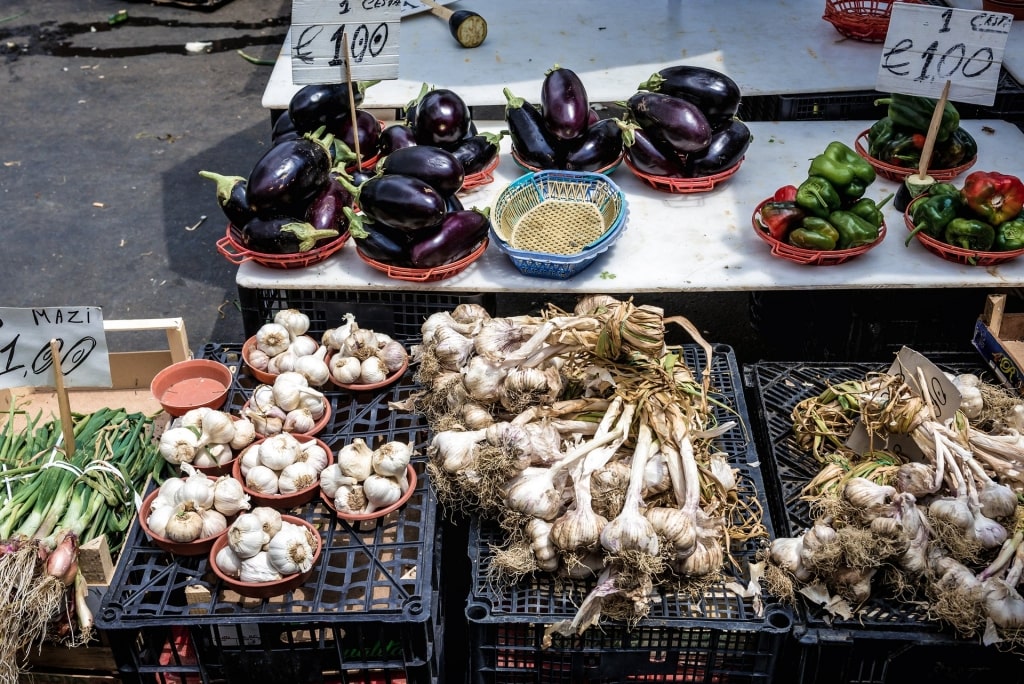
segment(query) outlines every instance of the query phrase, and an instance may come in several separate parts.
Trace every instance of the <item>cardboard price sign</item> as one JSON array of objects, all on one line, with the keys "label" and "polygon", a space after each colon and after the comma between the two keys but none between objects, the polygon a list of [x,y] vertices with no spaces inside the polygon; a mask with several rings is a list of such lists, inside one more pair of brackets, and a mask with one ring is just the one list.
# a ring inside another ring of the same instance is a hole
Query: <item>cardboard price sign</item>
[{"label": "cardboard price sign", "polygon": [[384,80],[397,78],[399,65],[399,29],[403,0],[335,0],[331,2],[320,0],[292,0],[291,55],[292,77],[294,84],[344,83],[348,72],[354,80]]},{"label": "cardboard price sign", "polygon": [[995,101],[1001,64],[1012,21],[1012,15],[1004,13],[955,9],[928,5],[898,2],[893,4],[888,32],[882,51],[876,87],[879,91],[892,92],[938,98],[946,82],[951,82],[949,100],[990,107]]},{"label": "cardboard price sign", "polygon": [[101,309],[94,307],[0,308],[0,388],[25,387],[55,387],[54,360],[51,350],[51,340],[55,340],[62,377],[61,384],[68,387],[111,387],[109,359]]}]

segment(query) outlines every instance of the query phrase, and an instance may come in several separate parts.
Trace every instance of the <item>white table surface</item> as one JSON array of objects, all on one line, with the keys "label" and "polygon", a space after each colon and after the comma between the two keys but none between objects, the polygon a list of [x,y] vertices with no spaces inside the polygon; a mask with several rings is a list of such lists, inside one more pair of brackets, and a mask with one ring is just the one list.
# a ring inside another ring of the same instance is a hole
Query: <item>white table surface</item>
[{"label": "white table surface", "polygon": [[[493,243],[482,257],[461,274],[436,283],[414,283],[391,279],[361,261],[351,240],[337,253],[320,264],[297,270],[276,270],[245,262],[237,269],[236,284],[243,289],[372,290],[421,291],[631,293],[637,292],[911,288],[1004,287],[1024,284],[1024,259],[989,268],[958,265],[933,255],[915,241],[904,247],[907,232],[902,214],[886,205],[887,237],[871,251],[834,267],[799,265],[771,255],[767,244],[754,234],[750,219],[755,206],[783,184],[799,184],[805,178],[809,160],[835,139],[851,145],[872,122],[751,122],[754,140],[738,173],[708,193],[685,195],[663,194],[642,183],[623,165],[611,177],[626,195],[629,212],[626,230],[619,242],[582,272],[565,281],[523,276]],[[969,120],[962,124],[979,141],[979,160],[972,170],[995,170],[1024,178],[1024,132],[1003,121]],[[505,138],[494,183],[472,190],[462,198],[466,207],[491,207],[499,192],[522,173],[509,156],[509,140]],[[868,196],[879,201],[898,187],[881,177],[869,189]],[[482,130],[494,130],[498,125],[477,124]],[[962,186],[964,175],[952,181]]]},{"label": "white table surface", "polygon": [[[462,49],[450,35],[446,22],[428,13],[401,20],[399,79],[381,82],[368,90],[364,108],[402,108],[417,95],[423,83],[455,90],[470,106],[505,105],[501,87],[508,86],[513,93],[536,103],[545,71],[557,63],[580,74],[592,102],[623,101],[653,73],[666,66],[685,63],[720,70],[735,80],[745,96],[873,90],[881,56],[881,45],[846,39],[822,19],[824,0],[557,0],[470,0],[452,3],[451,9],[472,9],[488,21],[488,37],[481,47]],[[298,87],[291,81],[290,41],[286,39],[261,101],[265,108],[284,109]]]}]

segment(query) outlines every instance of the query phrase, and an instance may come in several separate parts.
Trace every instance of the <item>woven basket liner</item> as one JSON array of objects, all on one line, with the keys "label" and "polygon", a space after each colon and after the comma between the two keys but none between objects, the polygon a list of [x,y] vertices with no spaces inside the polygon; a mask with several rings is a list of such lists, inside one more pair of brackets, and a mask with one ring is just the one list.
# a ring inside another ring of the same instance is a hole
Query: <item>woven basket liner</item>
[{"label": "woven basket liner", "polygon": [[[543,179],[514,188],[506,197],[499,221],[494,229],[504,241],[517,249],[558,254],[573,254],[581,251],[600,237],[612,226],[621,208],[621,198],[605,185],[562,180]],[[587,205],[585,209],[574,205]]]}]

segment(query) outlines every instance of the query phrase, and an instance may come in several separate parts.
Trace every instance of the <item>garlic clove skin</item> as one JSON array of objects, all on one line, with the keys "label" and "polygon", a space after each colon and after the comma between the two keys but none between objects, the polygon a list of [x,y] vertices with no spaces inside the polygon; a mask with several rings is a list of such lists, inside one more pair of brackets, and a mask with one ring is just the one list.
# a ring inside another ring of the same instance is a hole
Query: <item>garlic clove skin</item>
[{"label": "garlic clove skin", "polygon": [[199,513],[187,504],[182,504],[175,507],[171,515],[166,521],[164,537],[172,541],[180,543],[189,543],[199,539],[202,532],[203,522]]},{"label": "garlic clove skin", "polygon": [[[289,349],[294,356],[297,363],[300,358],[314,355],[321,346],[311,337],[303,335],[293,339]],[[326,354],[326,349],[323,353]]]},{"label": "garlic clove skin", "polygon": [[390,338],[381,348],[376,355],[382,359],[389,374],[397,372],[407,364],[408,360],[408,353],[403,345],[399,342]]},{"label": "garlic clove skin", "polygon": [[194,458],[199,445],[199,437],[193,428],[180,427],[168,429],[161,435],[158,448],[161,455],[166,461],[173,464],[190,463]]},{"label": "garlic clove skin", "polygon": [[402,497],[401,484],[392,478],[373,474],[366,478],[362,484],[364,493],[368,503],[362,512],[370,513],[392,505],[398,502]]},{"label": "garlic clove skin", "polygon": [[[266,531],[264,522],[259,515],[254,512],[240,514],[229,527],[227,532],[228,546],[241,558],[249,558],[260,552],[265,544],[269,542],[271,535]],[[255,511],[262,507],[258,507]]]},{"label": "garlic clove skin", "polygon": [[235,433],[229,445],[232,450],[237,451],[246,447],[256,440],[256,432],[254,423],[247,418],[242,417],[234,421],[234,427]]},{"label": "garlic clove skin", "polygon": [[336,456],[336,463],[341,474],[353,478],[360,483],[373,473],[373,452],[362,438],[355,438],[340,449]]}]

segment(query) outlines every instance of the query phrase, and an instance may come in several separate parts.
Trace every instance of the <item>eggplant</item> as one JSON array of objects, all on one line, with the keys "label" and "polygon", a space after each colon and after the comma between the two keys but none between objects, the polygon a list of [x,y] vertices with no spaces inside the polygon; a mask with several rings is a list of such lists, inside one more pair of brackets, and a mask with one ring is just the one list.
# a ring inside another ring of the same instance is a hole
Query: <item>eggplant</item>
[{"label": "eggplant", "polygon": [[340,234],[347,230],[349,220],[344,210],[353,206],[353,196],[337,179],[337,175],[332,172],[331,176],[321,191],[312,201],[307,209],[304,217],[306,221],[315,228],[325,230],[336,230]]},{"label": "eggplant", "polygon": [[362,212],[373,222],[381,222],[401,230],[414,231],[433,227],[440,224],[446,212],[445,198],[429,184],[415,177],[401,174],[376,175],[357,187],[352,185],[341,175],[338,179],[353,195]]},{"label": "eggplant", "polygon": [[320,192],[330,176],[332,161],[329,151],[332,140],[331,136],[321,137],[307,135],[302,138],[286,141],[272,147],[257,161],[250,173],[246,185],[247,204],[256,215],[266,218],[283,215],[302,216],[313,197]]},{"label": "eggplant", "polygon": [[279,217],[268,219],[255,217],[243,226],[241,233],[241,241],[246,248],[252,251],[267,254],[292,254],[310,251],[318,242],[337,237],[340,233],[335,230],[318,230],[308,223],[288,217]]},{"label": "eggplant", "polygon": [[675,178],[684,177],[685,168],[683,159],[673,152],[663,151],[638,124],[631,123],[622,123],[624,153],[634,167],[642,173],[657,176]]},{"label": "eggplant", "polygon": [[572,147],[567,151],[561,167],[567,170],[582,171],[596,171],[612,164],[620,157],[623,151],[622,131],[616,120],[611,118],[599,121],[596,125],[589,127],[586,131],[578,140],[573,142]]},{"label": "eggplant", "polygon": [[590,108],[587,94],[584,86],[578,75],[570,69],[563,68],[556,64],[553,68],[546,72],[541,89],[541,109],[546,128],[553,135],[562,140],[573,140],[581,136],[587,128]]},{"label": "eggplant", "polygon": [[642,91],[631,96],[627,102],[627,106],[636,121],[654,138],[661,138],[681,154],[688,154],[701,151],[710,144],[712,133],[710,124],[700,109],[694,104],[684,99],[658,93]]},{"label": "eggplant", "polygon": [[467,176],[481,171],[487,167],[500,152],[500,140],[504,135],[504,131],[495,134],[487,132],[468,137],[464,139],[450,151],[463,165],[464,171]]},{"label": "eggplant", "polygon": [[462,164],[453,154],[441,148],[429,145],[416,145],[396,150],[379,161],[376,169],[379,174],[400,174],[414,177],[428,183],[444,197],[455,194],[462,187],[465,174]]},{"label": "eggplant", "polygon": [[419,100],[416,105],[414,128],[418,144],[442,147],[456,144],[468,134],[472,120],[470,109],[458,94],[448,89],[435,89],[427,92]]},{"label": "eggplant", "polygon": [[440,225],[422,237],[418,233],[409,251],[411,264],[417,268],[433,268],[456,261],[469,255],[487,235],[490,228],[489,210],[471,209],[448,213]]},{"label": "eggplant", "polygon": [[358,134],[359,152],[364,161],[372,158],[378,154],[378,144],[381,132],[380,123],[374,115],[366,110],[356,109],[355,126],[350,115],[337,119],[333,128],[328,127],[327,131],[331,133],[351,150],[355,150],[356,137]]},{"label": "eggplant", "polygon": [[411,267],[409,252],[412,242],[410,238],[411,234],[379,222],[375,222],[352,230],[353,241],[363,254],[373,260],[399,267]]},{"label": "eggplant", "polygon": [[522,98],[514,96],[508,88],[503,88],[507,101],[505,112],[505,118],[513,148],[522,161],[529,165],[543,169],[558,169],[558,163],[554,138],[546,129],[541,112],[534,106]]},{"label": "eggplant", "polygon": [[752,137],[749,129],[741,120],[733,119],[731,123],[713,135],[711,142],[706,150],[687,157],[686,164],[687,172],[696,177],[709,176],[723,171],[739,163],[752,141]]},{"label": "eggplant", "polygon": [[418,104],[425,94],[431,90],[427,83],[423,83],[419,92],[415,98],[405,105],[404,120],[405,124],[412,128],[415,128],[416,115]]},{"label": "eggplant", "polygon": [[212,172],[201,170],[199,176],[212,180],[216,183],[216,195],[219,206],[231,224],[240,228],[255,216],[248,203],[246,192],[246,178],[239,176],[226,176]]},{"label": "eggplant", "polygon": [[722,127],[737,114],[740,105],[741,91],[735,81],[724,74],[715,70],[696,66],[678,65],[665,68],[653,74],[649,79],[638,86],[638,90],[646,90],[684,99],[696,105],[704,114],[713,127]]},{"label": "eggplant", "polygon": [[330,130],[340,119],[350,117],[351,101],[358,107],[363,101],[366,89],[379,81],[354,82],[352,90],[352,98],[350,102],[347,83],[310,84],[302,87],[291,97],[287,111],[294,126],[300,134],[310,133],[325,125]]},{"label": "eggplant", "polygon": [[399,149],[416,145],[414,130],[411,126],[404,124],[392,124],[381,131],[378,141],[377,151],[379,155],[385,156]]},{"label": "eggplant", "polygon": [[302,134],[297,131],[287,110],[282,110],[278,115],[272,126],[271,143],[275,145],[280,142],[301,137]]},{"label": "eggplant", "polygon": [[446,198],[446,213],[452,213],[450,212],[460,211],[464,209],[463,205],[457,194],[452,194]]}]

